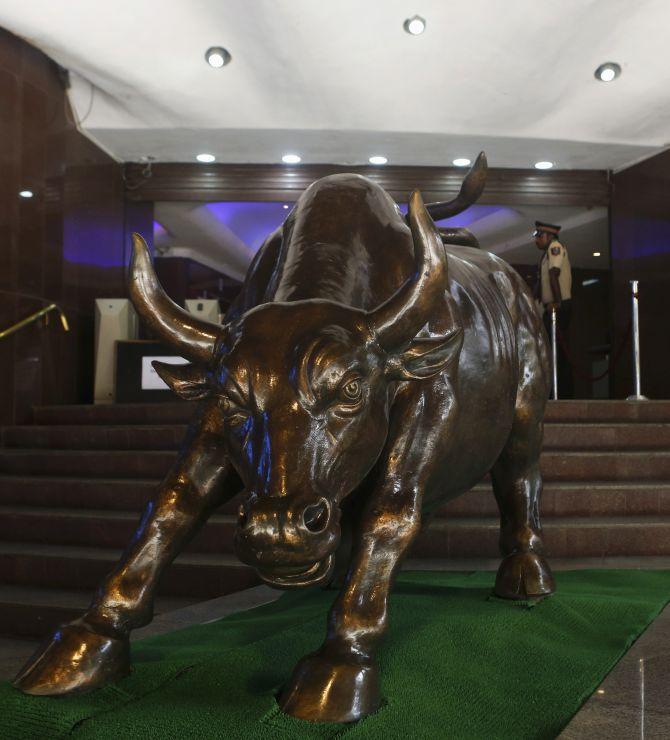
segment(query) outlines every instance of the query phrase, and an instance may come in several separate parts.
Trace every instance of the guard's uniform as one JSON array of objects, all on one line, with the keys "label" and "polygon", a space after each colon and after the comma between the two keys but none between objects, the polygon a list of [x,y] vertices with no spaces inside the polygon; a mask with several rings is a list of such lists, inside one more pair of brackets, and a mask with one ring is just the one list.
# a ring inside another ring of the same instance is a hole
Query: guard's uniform
[{"label": "guard's uniform", "polygon": [[547,332],[551,337],[551,312],[548,306],[556,302],[551,285],[550,272],[553,268],[559,270],[558,280],[561,296],[560,304],[557,311],[558,348],[557,359],[559,398],[573,398],[574,388],[571,365],[563,347],[569,343],[569,332],[571,313],[572,281],[571,268],[567,249],[556,238],[561,227],[536,221],[536,234],[541,232],[550,234],[554,237],[542,257],[539,266],[538,296],[544,308],[543,320]]},{"label": "guard's uniform", "polygon": [[550,283],[549,274],[550,269],[556,268],[560,270],[558,279],[562,301],[570,300],[572,284],[571,268],[567,250],[558,240],[553,240],[542,258],[540,266],[541,292],[541,300],[544,306],[554,302],[554,298]]}]

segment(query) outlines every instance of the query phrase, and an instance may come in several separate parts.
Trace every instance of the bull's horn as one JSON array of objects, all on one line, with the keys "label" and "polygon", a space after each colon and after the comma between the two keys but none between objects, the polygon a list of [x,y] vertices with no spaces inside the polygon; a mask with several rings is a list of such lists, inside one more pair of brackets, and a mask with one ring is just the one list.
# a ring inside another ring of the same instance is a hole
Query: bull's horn
[{"label": "bull's horn", "polygon": [[438,227],[438,232],[442,240],[445,245],[455,245],[479,248],[480,246],[479,242],[476,236],[466,228],[458,227],[447,228],[445,227]]},{"label": "bull's horn", "polygon": [[198,363],[209,362],[212,357],[215,342],[221,330],[219,326],[199,319],[183,310],[169,298],[160,285],[154,269],[146,242],[138,233],[132,233],[133,248],[128,285],[131,300],[137,312],[155,334],[185,358]]},{"label": "bull's horn", "polygon": [[480,152],[475,162],[464,179],[458,196],[453,200],[426,204],[426,208],[433,220],[437,221],[451,217],[460,213],[476,202],[483,192],[486,183],[487,171],[487,160],[484,152]]},{"label": "bull's horn", "polygon": [[412,276],[390,299],[369,314],[369,321],[383,347],[389,350],[403,346],[411,341],[435,312],[435,308],[447,288],[448,269],[446,253],[439,234],[424,205],[420,193],[414,190],[409,201],[409,221],[414,245],[415,263],[415,270]]}]

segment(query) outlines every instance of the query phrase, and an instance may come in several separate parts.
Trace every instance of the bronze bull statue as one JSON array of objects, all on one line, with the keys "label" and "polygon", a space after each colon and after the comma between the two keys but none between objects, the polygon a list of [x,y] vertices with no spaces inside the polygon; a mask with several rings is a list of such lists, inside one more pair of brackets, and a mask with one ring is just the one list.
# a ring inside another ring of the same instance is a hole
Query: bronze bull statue
[{"label": "bronze bull statue", "polygon": [[469,242],[467,234],[436,229],[432,219],[452,216],[472,204],[483,188],[487,163],[481,154],[454,201],[424,206],[419,192],[412,193],[407,221],[382,187],[359,175],[334,175],[316,181],[302,194],[284,224],[267,239],[252,263],[242,290],[222,326],[210,324],[184,312],[167,297],[157,281],[145,242],[135,234],[130,283],[132,302],[154,332],[193,364],[156,368],[177,395],[203,400],[180,457],[147,507],[132,542],[82,618],[61,627],[15,679],[15,686],[29,694],[52,695],[97,688],[129,673],[129,631],[151,621],[153,596],[161,573],[218,506],[243,491],[235,537],[235,550],[267,583],[284,589],[326,583],[332,578],[337,551],[350,542],[347,575],[329,614],[327,635],[319,651],[300,660],[278,699],[290,715],[314,721],[354,721],[377,710],[380,700],[374,653],[387,628],[389,595],[400,564],[432,510],[471,488],[490,470],[501,521],[500,547],[503,558],[495,582],[496,595],[514,600],[551,594],[555,584],[544,556],[538,506],[542,483],[539,466],[543,414],[548,392],[548,351],[542,325],[524,281],[503,260],[481,250],[442,242]]}]

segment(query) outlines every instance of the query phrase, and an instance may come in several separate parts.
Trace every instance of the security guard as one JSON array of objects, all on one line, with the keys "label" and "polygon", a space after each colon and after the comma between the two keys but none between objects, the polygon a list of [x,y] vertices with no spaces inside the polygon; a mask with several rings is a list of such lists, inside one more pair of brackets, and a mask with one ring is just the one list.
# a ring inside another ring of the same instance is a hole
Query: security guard
[{"label": "security guard", "polygon": [[[572,279],[570,263],[567,250],[557,239],[562,226],[536,221],[533,235],[536,245],[543,253],[540,263],[539,274],[538,296],[544,308],[543,320],[548,333],[551,337],[551,313],[554,308],[557,312],[557,327],[564,342],[568,342],[571,312],[571,297]],[[558,348],[557,366],[558,372],[559,398],[572,398],[574,389],[571,366],[560,341],[557,340]]]}]

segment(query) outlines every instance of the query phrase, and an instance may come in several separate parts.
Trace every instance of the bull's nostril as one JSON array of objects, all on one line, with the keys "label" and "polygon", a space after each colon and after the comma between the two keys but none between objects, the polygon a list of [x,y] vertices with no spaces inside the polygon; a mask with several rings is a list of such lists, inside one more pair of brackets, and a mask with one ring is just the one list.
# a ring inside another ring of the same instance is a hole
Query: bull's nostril
[{"label": "bull's nostril", "polygon": [[238,511],[238,527],[244,527],[248,519],[246,510],[243,504],[240,504]]},{"label": "bull's nostril", "polygon": [[326,499],[321,499],[320,501],[305,508],[303,515],[303,522],[305,527],[312,533],[317,534],[325,530],[328,524],[329,516],[329,507]]}]

